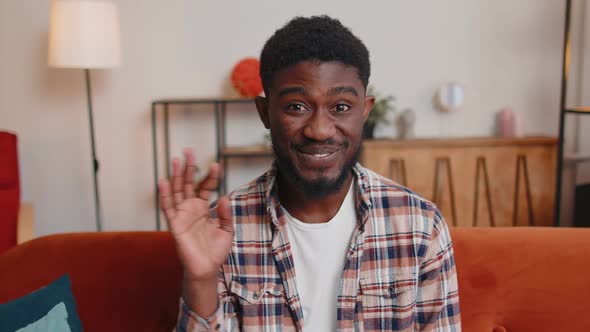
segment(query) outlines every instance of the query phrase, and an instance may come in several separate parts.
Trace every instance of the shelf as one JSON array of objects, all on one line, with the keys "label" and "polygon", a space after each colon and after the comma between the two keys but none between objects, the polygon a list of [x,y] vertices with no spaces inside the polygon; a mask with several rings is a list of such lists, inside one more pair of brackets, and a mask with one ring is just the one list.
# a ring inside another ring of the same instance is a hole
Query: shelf
[{"label": "shelf", "polygon": [[[219,98],[197,98],[185,97],[183,98],[164,98],[151,101],[151,117],[152,137],[154,180],[154,187],[157,192],[157,185],[160,175],[158,167],[159,162],[158,155],[158,119],[162,118],[164,131],[164,156],[168,161],[170,158],[170,131],[169,112],[173,109],[182,109],[187,107],[168,107],[172,105],[205,105],[210,107],[189,107],[188,110],[202,110],[213,111],[214,115],[215,127],[216,156],[221,159],[227,159],[231,157],[246,158],[272,157],[273,153],[271,148],[261,144],[257,146],[248,146],[226,147],[226,113],[229,106],[240,107],[253,106],[255,100],[252,98],[235,98],[231,99]],[[159,195],[154,195],[154,207],[156,223],[156,229],[160,231],[160,226]],[[219,195],[224,195],[227,191],[227,183],[225,178],[221,178],[218,188]],[[228,174],[227,167],[228,163],[223,163],[223,169],[222,174]],[[165,168],[166,174],[170,174],[170,163],[167,162]],[[163,112],[163,116],[158,118],[157,112]]]},{"label": "shelf", "polygon": [[572,107],[574,108],[569,108],[565,110],[566,113],[585,114],[590,114],[590,107]]},{"label": "shelf", "polygon": [[590,161],[590,154],[573,153],[571,154],[565,154],[564,157],[564,162],[570,163],[572,164],[576,164]]},{"label": "shelf", "polygon": [[[527,137],[513,138],[479,137],[460,138],[428,139],[397,140],[387,139],[364,140],[363,144],[365,149],[382,146],[402,148],[405,147],[423,147],[428,148],[450,146],[460,146],[467,147],[472,146],[476,147],[487,146],[507,146],[530,145],[553,145],[557,144],[557,138],[544,136],[525,136]],[[220,157],[269,157],[274,155],[271,146],[261,145],[236,146],[221,148],[220,153]]]},{"label": "shelf", "polygon": [[556,145],[558,141],[557,137],[541,136],[525,136],[523,137],[506,138],[492,137],[468,137],[446,138],[422,138],[406,140],[392,139],[384,139],[364,140],[364,144],[365,148],[376,147],[383,145],[390,147],[396,147],[400,148],[407,147],[422,147],[426,148],[450,146],[462,146],[467,147],[471,146],[475,147],[488,146],[541,145]]},{"label": "shelf", "polygon": [[223,157],[269,157],[273,156],[273,152],[271,146],[261,145],[253,145],[251,146],[241,146],[225,147],[220,150],[220,156]]},{"label": "shelf", "polygon": [[208,104],[223,103],[227,104],[246,103],[253,103],[254,99],[239,98],[231,99],[214,99],[208,98],[210,99],[204,98],[172,98],[168,99],[161,99],[153,101],[151,105],[156,105],[158,104],[163,105],[170,104],[168,105],[175,104]]}]

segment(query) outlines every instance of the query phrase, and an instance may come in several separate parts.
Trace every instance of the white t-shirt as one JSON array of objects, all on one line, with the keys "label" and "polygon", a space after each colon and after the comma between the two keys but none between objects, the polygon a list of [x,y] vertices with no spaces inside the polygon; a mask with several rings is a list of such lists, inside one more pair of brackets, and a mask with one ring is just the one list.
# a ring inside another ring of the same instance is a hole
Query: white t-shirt
[{"label": "white t-shirt", "polygon": [[304,325],[304,330],[309,332],[320,331],[336,331],[337,321],[337,299],[340,280],[343,271],[352,234],[356,227],[357,221],[354,198],[354,188],[352,184],[338,212],[330,221],[323,223],[304,223],[294,218],[284,209],[289,221],[287,227],[295,267],[297,287],[303,309]]}]

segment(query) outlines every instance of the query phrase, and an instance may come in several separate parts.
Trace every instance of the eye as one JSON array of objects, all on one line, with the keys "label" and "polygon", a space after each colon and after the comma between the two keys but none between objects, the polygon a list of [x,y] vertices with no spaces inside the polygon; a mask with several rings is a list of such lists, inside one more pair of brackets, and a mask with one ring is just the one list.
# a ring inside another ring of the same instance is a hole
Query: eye
[{"label": "eye", "polygon": [[334,109],[336,111],[334,112],[340,113],[348,111],[350,108],[350,106],[345,104],[337,104]]},{"label": "eye", "polygon": [[300,104],[292,104],[288,106],[288,110],[297,113],[302,113],[307,111],[307,109],[304,105]]}]

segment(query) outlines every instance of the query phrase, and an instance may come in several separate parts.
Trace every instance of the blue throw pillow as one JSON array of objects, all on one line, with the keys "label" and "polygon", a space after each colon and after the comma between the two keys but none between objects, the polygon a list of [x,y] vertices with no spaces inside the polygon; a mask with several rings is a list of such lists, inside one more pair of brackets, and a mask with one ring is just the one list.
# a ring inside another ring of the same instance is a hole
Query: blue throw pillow
[{"label": "blue throw pillow", "polygon": [[30,324],[23,328],[17,330],[14,332],[71,332],[68,322],[68,314],[64,303],[60,302],[49,311],[46,316],[43,317],[37,321]]},{"label": "blue throw pillow", "polygon": [[47,286],[7,303],[0,304],[0,332],[14,332],[18,330],[25,331],[41,331],[51,326],[55,331],[82,332],[82,326],[77,313],[75,300],[72,293],[70,280],[68,275],[64,275]]}]

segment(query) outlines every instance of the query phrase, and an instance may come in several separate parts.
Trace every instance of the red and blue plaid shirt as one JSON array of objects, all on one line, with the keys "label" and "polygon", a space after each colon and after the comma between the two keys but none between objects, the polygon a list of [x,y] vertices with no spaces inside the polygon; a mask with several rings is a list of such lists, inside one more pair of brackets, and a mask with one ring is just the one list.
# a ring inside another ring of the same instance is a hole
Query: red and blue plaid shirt
[{"label": "red and blue plaid shirt", "polygon": [[[357,164],[354,168],[355,180],[355,197],[358,225],[352,236],[340,282],[336,309],[338,331],[461,331],[458,289],[452,244],[446,223],[436,206],[407,189]],[[206,319],[199,317],[181,301],[177,331],[301,331],[306,326],[296,284],[296,273],[306,273],[295,268],[286,227],[287,219],[280,206],[276,185],[276,165],[254,181],[230,194],[234,218],[235,237],[228,259],[220,270],[218,291],[220,305],[217,313]]]}]

